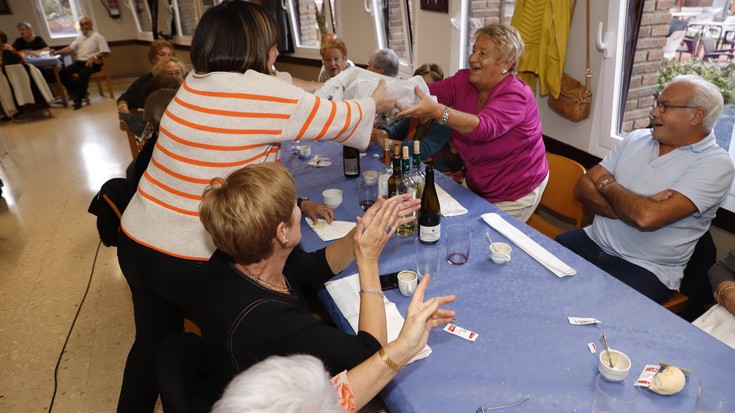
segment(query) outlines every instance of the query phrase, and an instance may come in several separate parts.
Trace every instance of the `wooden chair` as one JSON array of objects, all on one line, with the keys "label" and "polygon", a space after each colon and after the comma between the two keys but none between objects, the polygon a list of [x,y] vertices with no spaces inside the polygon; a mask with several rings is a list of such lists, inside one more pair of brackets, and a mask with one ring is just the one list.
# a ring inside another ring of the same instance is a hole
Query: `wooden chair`
[{"label": "wooden chair", "polygon": [[[576,182],[586,171],[582,165],[568,158],[547,152],[546,156],[549,166],[550,175],[548,183],[540,202],[539,208],[546,210],[563,220],[567,220],[574,224],[577,229],[585,226],[589,220],[586,215],[582,204],[574,197],[573,192]],[[526,223],[552,239],[566,230],[551,223],[534,212]]]},{"label": "wooden chair", "polygon": [[[102,84],[102,80],[106,81],[108,90],[110,95],[110,98],[114,100],[115,98],[109,70],[108,69],[107,60],[106,56],[101,58],[102,65],[102,69],[98,72],[93,73],[90,77],[90,82],[94,80],[97,84],[98,89],[100,96],[105,96],[103,90]],[[84,98],[88,106],[90,104],[89,93]],[[78,74],[74,74],[72,77],[77,80]]]}]

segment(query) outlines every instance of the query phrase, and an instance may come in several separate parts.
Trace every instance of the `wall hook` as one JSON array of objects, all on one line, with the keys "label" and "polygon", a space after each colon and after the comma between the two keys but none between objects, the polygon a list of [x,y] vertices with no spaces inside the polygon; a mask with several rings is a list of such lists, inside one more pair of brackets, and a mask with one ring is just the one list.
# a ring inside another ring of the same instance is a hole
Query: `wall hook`
[{"label": "wall hook", "polygon": [[603,22],[599,22],[598,26],[597,35],[597,41],[596,39],[597,48],[602,52],[604,60],[609,58],[609,51],[607,47],[608,37],[609,33],[607,32],[604,33],[604,39],[603,36]]}]

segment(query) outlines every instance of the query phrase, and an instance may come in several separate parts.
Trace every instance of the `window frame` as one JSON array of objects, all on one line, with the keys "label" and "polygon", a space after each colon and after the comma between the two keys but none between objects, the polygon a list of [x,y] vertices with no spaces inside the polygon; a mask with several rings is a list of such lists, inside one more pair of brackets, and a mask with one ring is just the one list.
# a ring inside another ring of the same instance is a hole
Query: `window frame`
[{"label": "window frame", "polygon": [[40,34],[43,38],[48,40],[48,45],[58,45],[68,43],[72,41],[82,33],[78,25],[79,19],[84,16],[88,16],[94,22],[95,20],[92,12],[92,8],[88,0],[69,0],[74,2],[74,5],[72,14],[74,17],[74,26],[76,29],[76,33],[67,35],[57,36],[52,35],[46,19],[46,12],[43,6],[43,0],[36,0],[32,3],[39,18],[39,23],[36,32]]},{"label": "window frame", "polygon": [[[294,57],[301,58],[321,60],[320,50],[318,46],[307,46],[303,45],[300,33],[300,22],[297,21],[299,14],[295,12],[299,5],[294,3],[300,0],[280,0],[281,6],[287,14],[290,28],[293,35],[293,43],[294,51],[289,55]],[[336,9],[338,6],[335,1],[334,8],[331,0],[321,0],[326,4],[328,16],[326,23],[330,32],[336,32]]]}]

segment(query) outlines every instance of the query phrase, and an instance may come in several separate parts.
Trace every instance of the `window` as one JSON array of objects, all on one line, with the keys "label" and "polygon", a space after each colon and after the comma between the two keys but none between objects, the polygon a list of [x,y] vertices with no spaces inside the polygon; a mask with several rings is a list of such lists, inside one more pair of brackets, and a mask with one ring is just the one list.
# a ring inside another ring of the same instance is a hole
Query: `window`
[{"label": "window", "polygon": [[39,6],[42,12],[46,30],[50,39],[60,39],[64,38],[77,37],[80,32],[77,27],[79,18],[85,15],[82,5],[76,0],[37,0]]},{"label": "window", "polygon": [[152,33],[152,28],[151,15],[149,7],[147,0],[131,0],[128,4],[132,10],[135,21],[136,23],[138,33]]},{"label": "window", "polygon": [[287,9],[290,26],[297,54],[299,51],[314,55],[318,52],[323,34],[335,31],[334,12],[334,0],[288,0]]}]

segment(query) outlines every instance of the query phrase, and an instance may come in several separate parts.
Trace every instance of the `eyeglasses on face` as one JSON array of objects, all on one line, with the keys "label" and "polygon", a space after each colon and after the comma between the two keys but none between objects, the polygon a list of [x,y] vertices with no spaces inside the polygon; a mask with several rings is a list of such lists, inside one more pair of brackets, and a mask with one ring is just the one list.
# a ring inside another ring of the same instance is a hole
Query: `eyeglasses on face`
[{"label": "eyeglasses on face", "polygon": [[670,109],[686,109],[697,108],[697,106],[683,105],[673,105],[668,103],[656,101],[654,105],[654,108],[658,108],[658,109],[661,113],[665,113]]}]

